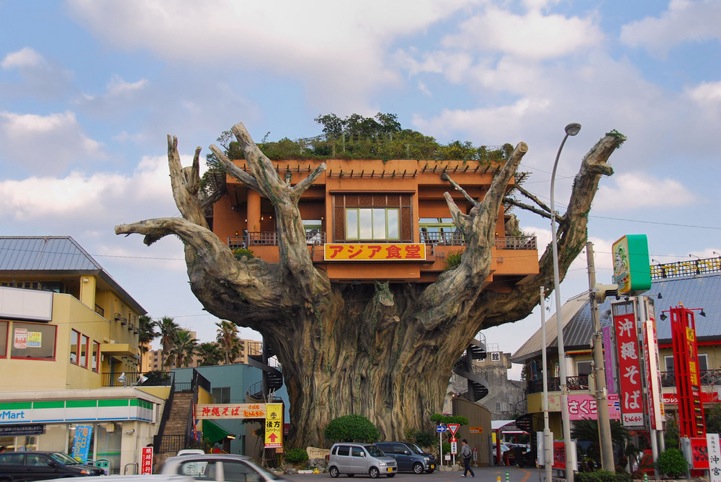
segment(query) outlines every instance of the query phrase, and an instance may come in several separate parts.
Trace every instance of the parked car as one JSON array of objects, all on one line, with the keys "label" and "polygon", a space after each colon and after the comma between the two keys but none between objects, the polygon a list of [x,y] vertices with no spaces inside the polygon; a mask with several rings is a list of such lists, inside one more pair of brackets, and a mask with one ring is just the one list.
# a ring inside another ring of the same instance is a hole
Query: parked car
[{"label": "parked car", "polygon": [[9,482],[20,482],[44,480],[68,477],[106,475],[103,468],[83,464],[63,452],[31,451],[33,452],[8,452],[0,453],[0,481]]},{"label": "parked car", "polygon": [[201,449],[182,449],[178,451],[176,455],[178,456],[196,454],[205,454],[205,451]]},{"label": "parked car", "polygon": [[273,473],[256,464],[250,457],[230,454],[189,454],[172,457],[166,460],[160,468],[159,473],[168,476],[182,475],[207,482],[217,481],[234,482],[261,482],[284,481],[284,478]]},{"label": "parked car", "polygon": [[434,455],[425,452],[415,444],[406,442],[391,441],[389,442],[377,442],[375,445],[381,449],[385,454],[395,459],[398,465],[398,472],[412,472],[419,474],[426,472],[433,473],[436,468],[436,459]]},{"label": "parked car", "polygon": [[492,450],[493,464],[497,466],[500,465],[511,465],[512,452],[510,451],[510,447],[505,443],[502,442],[500,445],[501,457],[500,463],[497,459],[497,445],[494,443],[492,446]]},{"label": "parked car", "polygon": [[331,448],[329,458],[328,470],[331,477],[335,478],[342,474],[346,474],[350,477],[357,474],[367,474],[372,478],[376,478],[383,474],[390,478],[394,477],[398,470],[398,466],[395,459],[386,455],[380,448],[373,444],[347,443],[336,443]]}]

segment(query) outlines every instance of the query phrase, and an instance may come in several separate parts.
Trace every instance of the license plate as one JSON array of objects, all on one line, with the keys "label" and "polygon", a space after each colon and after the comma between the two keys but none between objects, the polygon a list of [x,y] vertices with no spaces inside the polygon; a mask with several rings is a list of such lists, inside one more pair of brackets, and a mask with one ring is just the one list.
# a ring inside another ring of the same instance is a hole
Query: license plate
[{"label": "license plate", "polygon": [[392,467],[388,467],[387,470],[388,472],[392,472],[393,470],[393,468]]},{"label": "license plate", "polygon": [[429,469],[433,470],[435,469],[435,465],[433,464],[429,464]]}]

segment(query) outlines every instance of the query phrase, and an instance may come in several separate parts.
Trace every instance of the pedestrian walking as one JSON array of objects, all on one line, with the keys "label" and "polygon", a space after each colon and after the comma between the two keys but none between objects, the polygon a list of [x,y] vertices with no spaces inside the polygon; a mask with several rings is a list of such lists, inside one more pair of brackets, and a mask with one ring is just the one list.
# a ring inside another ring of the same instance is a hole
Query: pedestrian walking
[{"label": "pedestrian walking", "polygon": [[474,478],[476,473],[471,469],[470,465],[472,457],[471,449],[466,439],[462,439],[461,455],[463,459],[464,467],[464,472],[462,477],[466,477],[469,472],[470,472],[472,478]]}]

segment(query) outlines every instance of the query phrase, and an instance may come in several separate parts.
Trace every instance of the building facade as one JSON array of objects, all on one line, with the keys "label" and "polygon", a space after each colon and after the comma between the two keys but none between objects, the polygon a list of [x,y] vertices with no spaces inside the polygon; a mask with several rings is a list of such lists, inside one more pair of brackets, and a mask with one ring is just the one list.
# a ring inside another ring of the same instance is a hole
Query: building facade
[{"label": "building facade", "polygon": [[[651,266],[652,287],[643,294],[654,309],[648,316],[655,321],[658,344],[662,399],[666,419],[677,416],[678,400],[669,314],[670,308],[680,305],[695,309],[696,313],[696,338],[698,346],[700,391],[701,401],[706,408],[721,402],[721,257],[654,265]],[[559,362],[566,363],[570,420],[596,417],[587,411],[591,405],[590,401],[595,395],[596,386],[593,371],[591,339],[594,333],[590,304],[590,293],[584,292],[570,299],[564,304],[562,325],[566,358],[559,361],[558,356],[556,315],[552,316],[545,324],[547,347],[547,365],[544,370],[542,362],[542,336],[540,328],[511,357],[512,362],[523,364],[527,383],[528,413],[532,415],[534,431],[543,431],[543,377],[547,377],[549,400],[550,427],[556,439],[561,435]],[[599,305],[601,329],[612,326],[612,303],[625,302],[611,297]],[[618,396],[619,375],[613,370],[606,374],[609,397]],[[606,351],[610,347],[604,344]]]},{"label": "building facade", "polygon": [[140,356],[138,345],[138,317],[146,313],[140,304],[128,293],[71,237],[0,237],[0,428],[0,444],[11,450],[53,450],[71,453],[81,431],[89,450],[81,458],[104,461],[110,473],[119,473],[127,465],[137,464],[138,449],[151,441],[164,400],[163,394],[147,392],[137,388]]}]

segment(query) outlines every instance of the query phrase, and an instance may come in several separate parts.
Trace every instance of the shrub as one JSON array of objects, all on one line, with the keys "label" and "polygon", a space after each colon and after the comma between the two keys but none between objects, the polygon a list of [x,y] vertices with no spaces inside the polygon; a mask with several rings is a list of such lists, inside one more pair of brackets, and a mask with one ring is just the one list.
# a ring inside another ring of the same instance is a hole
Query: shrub
[{"label": "shrub", "polygon": [[290,463],[295,464],[301,464],[307,462],[309,458],[306,450],[302,448],[292,448],[285,452],[285,460]]},{"label": "shrub", "polygon": [[367,418],[360,415],[352,415],[354,414],[340,417],[333,420],[329,423],[324,432],[326,440],[330,442],[357,442],[372,443],[380,440],[380,432]]},{"label": "shrub", "polygon": [[458,250],[457,252],[449,253],[446,258],[447,265],[445,270],[450,270],[454,269],[460,265],[463,252]]},{"label": "shrub", "polygon": [[619,473],[601,470],[597,471],[589,472],[580,472],[575,475],[575,480],[578,482],[631,482],[631,475],[625,472]]},{"label": "shrub", "polygon": [[657,462],[658,470],[663,474],[669,477],[677,477],[688,474],[688,465],[681,451],[675,448],[669,448],[661,453],[658,457]]},{"label": "shrub", "polygon": [[254,254],[253,251],[247,248],[237,248],[233,250],[234,257],[239,260],[243,258],[244,257],[248,257],[246,258],[250,259],[254,258]]}]

